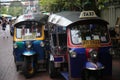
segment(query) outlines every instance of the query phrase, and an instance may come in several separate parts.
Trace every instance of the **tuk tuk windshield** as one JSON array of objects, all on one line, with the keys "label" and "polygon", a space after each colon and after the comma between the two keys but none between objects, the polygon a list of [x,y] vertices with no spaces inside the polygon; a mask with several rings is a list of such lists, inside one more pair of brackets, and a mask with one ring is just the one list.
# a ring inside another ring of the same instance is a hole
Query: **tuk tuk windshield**
[{"label": "tuk tuk windshield", "polygon": [[20,27],[16,28],[16,38],[20,38],[24,40],[31,40],[41,37],[42,34],[40,33],[42,33],[41,30],[42,27],[38,26],[37,28],[37,26],[33,26],[31,25],[30,27],[26,27],[26,25],[21,25]]},{"label": "tuk tuk windshield", "polygon": [[73,44],[81,44],[83,40],[87,40],[85,41],[90,40],[100,40],[101,43],[108,43],[109,41],[109,37],[107,27],[106,25],[94,24],[87,24],[83,25],[76,25],[71,27],[70,29],[71,33],[71,37]]}]

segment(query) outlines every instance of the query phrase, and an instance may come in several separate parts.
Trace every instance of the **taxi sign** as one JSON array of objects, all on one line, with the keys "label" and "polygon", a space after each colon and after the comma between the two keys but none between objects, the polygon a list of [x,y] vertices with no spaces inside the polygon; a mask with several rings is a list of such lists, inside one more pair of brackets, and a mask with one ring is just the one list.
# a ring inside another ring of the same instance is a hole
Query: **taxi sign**
[{"label": "taxi sign", "polygon": [[82,11],[80,15],[80,18],[86,18],[93,17],[97,17],[97,16],[94,11]]}]

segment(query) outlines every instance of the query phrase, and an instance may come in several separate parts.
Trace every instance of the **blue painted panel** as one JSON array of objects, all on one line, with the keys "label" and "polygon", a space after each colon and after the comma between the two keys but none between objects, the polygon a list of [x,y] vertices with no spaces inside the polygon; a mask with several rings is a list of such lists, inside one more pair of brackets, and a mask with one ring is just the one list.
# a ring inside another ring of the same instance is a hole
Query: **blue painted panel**
[{"label": "blue painted panel", "polygon": [[57,62],[63,62],[63,60],[64,62],[63,57],[61,57],[57,56],[59,57],[54,57],[54,61]]},{"label": "blue painted panel", "polygon": [[79,55],[81,54],[77,55],[77,58],[70,58],[71,60],[69,61],[71,61],[70,65],[71,71],[71,77],[76,78],[80,78],[81,76],[82,71],[85,66],[86,60],[85,54],[83,54]]},{"label": "blue painted panel", "polygon": [[[35,40],[36,41],[31,41],[32,43],[32,49],[34,52],[35,53],[39,54],[38,55],[38,60],[43,60],[45,57],[44,51],[44,47],[41,47],[40,44],[41,41]],[[23,59],[22,55],[24,52],[25,50],[26,52],[26,47],[25,42],[27,41],[20,42],[20,45],[17,47],[19,48],[14,49],[14,53],[17,61],[23,61]]]},{"label": "blue painted panel", "polygon": [[108,76],[112,76],[112,57],[109,53],[109,48],[111,47],[104,47],[100,48],[99,58],[99,62],[101,62],[105,67],[103,74],[103,75]]},{"label": "blue painted panel", "polygon": [[22,54],[24,51],[23,49],[15,49],[14,52],[14,56],[15,54],[16,61],[23,61]]},{"label": "blue painted panel", "polygon": [[25,51],[25,47],[24,42],[20,42],[16,45],[18,45],[18,48],[14,49],[13,50],[14,56],[15,54],[16,61],[23,61],[22,53]]},{"label": "blue painted panel", "polygon": [[67,72],[61,72],[61,75],[66,79],[64,80],[69,80],[69,73]]},{"label": "blue painted panel", "polygon": [[[71,77],[76,78],[80,78],[81,76],[81,72],[82,70],[85,66],[86,61],[87,61],[85,52],[85,48],[79,49],[81,48],[73,49],[75,48],[70,49],[74,51],[77,53],[77,57],[75,58],[70,57],[70,65]],[[109,53],[109,48],[111,47],[101,47],[99,50],[99,52],[98,57],[99,55],[98,60],[101,64],[102,63],[105,68],[103,71],[103,75],[108,76],[112,76],[112,57]]]},{"label": "blue painted panel", "polygon": [[85,50],[86,52],[85,48],[72,48],[70,49],[74,51],[78,54],[85,54]]},{"label": "blue painted panel", "polygon": [[13,50],[13,53],[16,59],[16,61],[23,61],[22,53],[25,51],[25,48],[17,48]]},{"label": "blue painted panel", "polygon": [[70,57],[70,65],[71,77],[76,78],[80,78],[81,77],[81,73],[83,69],[85,66],[85,64],[87,60],[86,61],[85,49],[83,48],[81,49],[79,48],[74,51],[77,52],[77,57],[75,58]]},{"label": "blue painted panel", "polygon": [[43,60],[45,58],[44,47],[41,47],[40,44],[41,41],[33,41],[33,49],[38,55],[38,60]]}]

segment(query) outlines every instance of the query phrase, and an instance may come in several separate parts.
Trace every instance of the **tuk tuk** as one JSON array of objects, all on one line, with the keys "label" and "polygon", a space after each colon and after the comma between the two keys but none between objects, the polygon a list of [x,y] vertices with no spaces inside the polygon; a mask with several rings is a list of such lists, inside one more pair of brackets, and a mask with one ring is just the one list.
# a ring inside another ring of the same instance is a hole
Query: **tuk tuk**
[{"label": "tuk tuk", "polygon": [[47,49],[46,49],[49,55],[47,56],[49,56],[48,59],[48,64],[49,62],[48,68],[50,77],[53,78],[57,76],[58,74],[57,70],[58,72],[58,70],[63,68],[67,70],[67,54],[66,56],[67,48],[67,39],[66,28],[64,28],[60,26],[52,25],[51,23],[47,23],[50,24],[48,26],[49,30],[48,28],[49,38],[48,39],[49,43],[49,47],[51,48]]},{"label": "tuk tuk", "polygon": [[51,77],[55,77],[57,73],[59,73],[67,80],[73,80],[82,78],[84,80],[94,80],[94,79],[98,80],[103,77],[103,79],[105,75],[105,77],[112,76],[112,57],[110,53],[111,47],[111,42],[109,34],[107,24],[108,26],[108,22],[98,17],[97,16],[94,11],[86,11],[78,12],[70,11],[67,11],[58,13],[55,14],[51,14],[48,19],[48,24],[50,36],[50,46],[49,67],[49,74]]},{"label": "tuk tuk", "polygon": [[14,25],[13,43],[13,53],[16,67],[17,71],[22,71],[25,77],[28,78],[32,77],[37,71],[41,71],[46,70],[46,60],[44,46],[44,37],[45,39],[44,32],[44,27],[45,25],[43,21],[44,21],[44,16],[39,13],[32,13],[28,14],[24,14],[18,17]]},{"label": "tuk tuk", "polygon": [[115,25],[115,34],[116,32],[115,38],[110,38],[113,39],[111,40],[115,42],[113,44],[114,48],[114,57],[118,57],[119,59],[120,55],[120,17],[118,17]]}]

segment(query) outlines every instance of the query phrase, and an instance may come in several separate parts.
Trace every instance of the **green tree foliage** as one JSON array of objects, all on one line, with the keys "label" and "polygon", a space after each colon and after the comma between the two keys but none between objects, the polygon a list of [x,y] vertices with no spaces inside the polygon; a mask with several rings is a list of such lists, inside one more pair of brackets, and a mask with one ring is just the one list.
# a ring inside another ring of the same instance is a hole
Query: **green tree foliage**
[{"label": "green tree foliage", "polygon": [[2,6],[0,9],[0,14],[8,14],[13,16],[17,16],[22,14],[23,12],[23,6],[21,2],[19,1],[14,1],[16,2],[11,2],[10,6]]},{"label": "green tree foliage", "polygon": [[53,12],[57,12],[65,10],[79,10],[80,8],[80,4],[81,6],[80,1],[81,0],[41,0],[40,3],[41,9],[47,11]]},{"label": "green tree foliage", "polygon": [[105,5],[105,4],[109,2],[109,0],[98,0],[97,5],[98,9],[100,10],[106,8]]},{"label": "green tree foliage", "polygon": [[0,14],[8,14],[13,16],[17,16],[22,14],[23,12],[23,8],[19,6],[20,7],[16,7],[14,6],[10,7],[2,6],[0,9]]},{"label": "green tree foliage", "polygon": [[40,0],[40,5],[42,10],[52,12],[57,12],[65,10],[76,11],[81,11],[83,8],[84,4],[86,4],[86,2],[89,2],[87,1],[91,2],[92,8],[95,9],[96,9],[96,8],[100,10],[106,7],[103,5],[110,0]]},{"label": "green tree foliage", "polygon": [[40,6],[41,10],[50,11],[54,10],[56,5],[57,5],[56,0],[40,0]]},{"label": "green tree foliage", "polygon": [[21,15],[23,12],[23,6],[21,2],[19,1],[13,1],[15,2],[11,2],[9,9],[9,14],[15,16]]},{"label": "green tree foliage", "polygon": [[13,7],[9,7],[9,14],[13,16],[17,16],[22,14],[23,12],[23,8],[19,6],[20,7],[11,6]]},{"label": "green tree foliage", "polygon": [[7,12],[7,7],[6,6],[2,6],[0,9],[0,14],[7,14],[8,10]]}]

